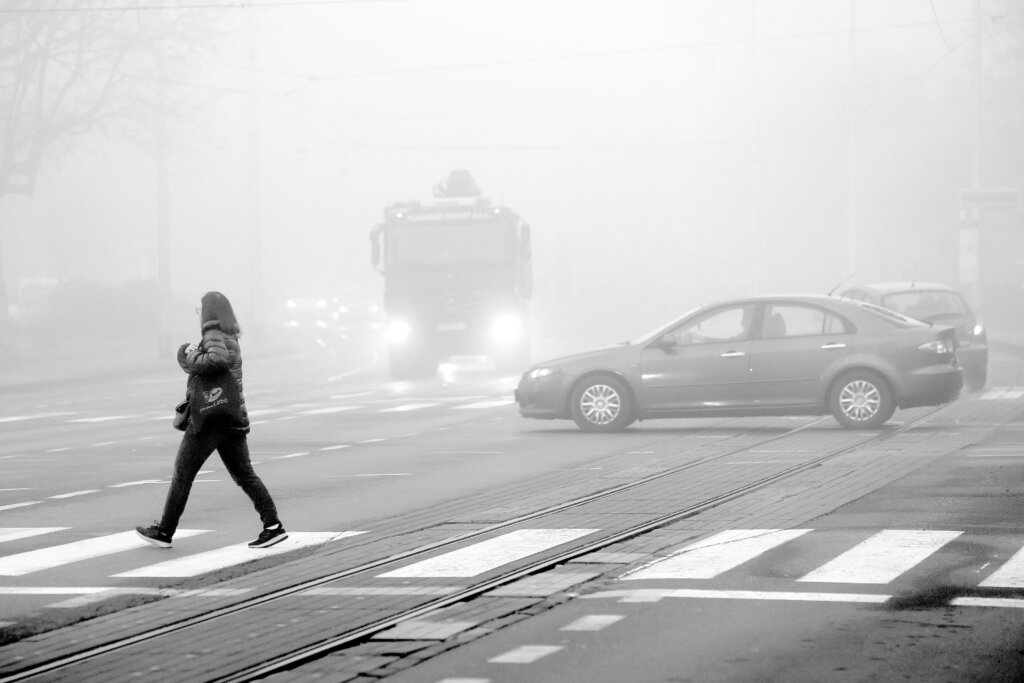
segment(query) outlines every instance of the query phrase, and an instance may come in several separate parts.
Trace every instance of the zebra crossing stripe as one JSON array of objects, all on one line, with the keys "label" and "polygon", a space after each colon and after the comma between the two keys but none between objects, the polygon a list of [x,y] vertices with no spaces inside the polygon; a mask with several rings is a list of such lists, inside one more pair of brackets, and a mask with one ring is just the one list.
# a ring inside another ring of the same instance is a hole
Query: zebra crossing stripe
[{"label": "zebra crossing stripe", "polygon": [[590,534],[600,529],[520,529],[448,553],[379,575],[379,577],[411,577],[430,578],[453,577],[471,577]]},{"label": "zebra crossing stripe", "polygon": [[623,577],[627,580],[662,579],[711,579],[752,559],[780,545],[807,533],[811,529],[735,529],[725,531],[683,548],[665,559]]},{"label": "zebra crossing stripe", "polygon": [[322,544],[343,538],[365,533],[361,531],[347,531],[345,532],[290,532],[287,539],[268,548],[260,549],[249,548],[245,543],[232,545],[171,560],[112,575],[117,578],[190,577],[305,547]]},{"label": "zebra crossing stripe", "polygon": [[68,529],[68,527],[38,527],[36,528],[0,528],[0,542],[11,541],[49,533]]},{"label": "zebra crossing stripe", "polygon": [[883,530],[822,566],[802,577],[797,581],[867,584],[884,584],[892,581],[962,534],[958,531],[926,530]]},{"label": "zebra crossing stripe", "polygon": [[[133,530],[25,552],[0,558],[0,576],[19,576],[84,560],[91,559],[142,547],[146,545]],[[208,530],[179,529],[175,534],[175,539],[187,537],[207,532]]]},{"label": "zebra crossing stripe", "polygon": [[1003,587],[1024,588],[1024,548],[1022,548],[997,570],[985,579],[979,583],[980,586],[989,587]]}]

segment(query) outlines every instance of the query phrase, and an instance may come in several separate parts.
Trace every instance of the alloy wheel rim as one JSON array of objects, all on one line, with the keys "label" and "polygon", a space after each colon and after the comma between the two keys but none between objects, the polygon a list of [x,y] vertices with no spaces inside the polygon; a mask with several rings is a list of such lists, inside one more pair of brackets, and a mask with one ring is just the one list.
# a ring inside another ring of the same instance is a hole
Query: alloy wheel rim
[{"label": "alloy wheel rim", "polygon": [[840,411],[850,419],[857,422],[863,422],[869,420],[879,413],[881,405],[881,395],[877,387],[871,382],[864,380],[856,380],[845,385],[839,395]]},{"label": "alloy wheel rim", "polygon": [[618,393],[611,387],[607,385],[592,385],[585,390],[581,396],[579,403],[581,413],[588,422],[597,425],[605,425],[615,420],[621,412],[621,399]]}]

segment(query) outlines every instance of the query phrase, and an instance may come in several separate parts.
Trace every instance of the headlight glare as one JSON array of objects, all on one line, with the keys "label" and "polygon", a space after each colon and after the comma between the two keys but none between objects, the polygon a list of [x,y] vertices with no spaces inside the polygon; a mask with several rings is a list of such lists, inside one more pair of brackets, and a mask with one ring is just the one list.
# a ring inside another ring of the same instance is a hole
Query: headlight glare
[{"label": "headlight glare", "polygon": [[412,333],[412,329],[410,324],[403,320],[394,320],[389,323],[386,334],[386,339],[389,344],[403,344],[408,340]]},{"label": "headlight glare", "polygon": [[511,343],[519,340],[522,334],[523,329],[522,320],[518,315],[512,314],[503,314],[496,317],[492,325],[492,335],[495,341],[502,343]]},{"label": "headlight glare", "polygon": [[529,378],[535,380],[550,376],[554,373],[553,369],[549,367],[542,367],[533,369],[529,373]]}]

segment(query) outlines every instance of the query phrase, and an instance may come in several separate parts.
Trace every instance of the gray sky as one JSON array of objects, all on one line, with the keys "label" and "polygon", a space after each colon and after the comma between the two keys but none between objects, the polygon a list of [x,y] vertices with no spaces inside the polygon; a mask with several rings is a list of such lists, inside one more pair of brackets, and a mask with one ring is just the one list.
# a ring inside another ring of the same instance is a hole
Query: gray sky
[{"label": "gray sky", "polygon": [[[222,50],[193,80],[181,85],[201,102],[190,125],[177,131],[171,158],[174,284],[182,294],[214,288],[277,298],[293,291],[379,290],[379,278],[369,265],[367,236],[387,202],[424,196],[451,168],[469,168],[486,194],[520,212],[534,228],[538,311],[616,317],[627,336],[712,297],[778,291],[826,291],[855,270],[857,279],[955,278],[956,243],[920,239],[940,219],[955,227],[955,189],[971,184],[971,0],[858,0],[854,17],[849,2],[833,0],[432,0],[383,2],[317,2],[296,0],[227,11]],[[27,246],[26,268],[112,281],[155,275],[154,161],[126,145],[97,138],[48,168],[37,199],[13,207],[16,241],[29,229],[47,232],[60,244],[47,255]]]}]

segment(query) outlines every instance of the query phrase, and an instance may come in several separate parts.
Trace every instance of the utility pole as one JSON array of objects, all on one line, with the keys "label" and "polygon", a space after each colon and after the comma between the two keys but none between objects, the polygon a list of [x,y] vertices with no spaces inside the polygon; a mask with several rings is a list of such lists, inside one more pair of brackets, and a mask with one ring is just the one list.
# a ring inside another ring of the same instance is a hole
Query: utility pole
[{"label": "utility pole", "polygon": [[847,228],[846,232],[847,274],[851,276],[857,274],[858,262],[858,213],[857,209],[858,193],[857,175],[858,171],[858,116],[857,67],[858,63],[857,46],[857,25],[856,0],[849,0],[849,76],[848,99],[848,133],[847,137],[848,157],[847,180]]},{"label": "utility pole", "polygon": [[168,149],[166,118],[166,68],[164,55],[162,51],[158,55],[158,64],[157,87],[160,93],[158,98],[159,110],[156,123],[157,244],[157,268],[159,299],[159,324],[157,343],[157,358],[167,358],[171,353],[170,330],[170,321],[172,305],[171,284]]}]

